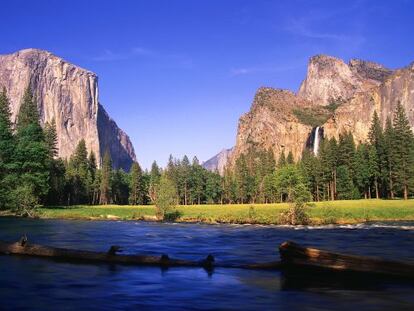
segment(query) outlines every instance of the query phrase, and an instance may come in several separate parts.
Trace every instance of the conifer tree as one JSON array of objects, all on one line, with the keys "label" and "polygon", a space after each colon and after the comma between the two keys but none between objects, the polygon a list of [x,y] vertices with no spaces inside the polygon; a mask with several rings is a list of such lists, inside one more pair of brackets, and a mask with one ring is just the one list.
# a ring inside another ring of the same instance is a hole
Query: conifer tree
[{"label": "conifer tree", "polygon": [[106,150],[106,151],[103,158],[102,165],[101,174],[100,195],[100,204],[108,205],[111,201],[110,192],[111,188],[112,170],[112,162],[109,150]]},{"label": "conifer tree", "polygon": [[16,200],[16,205],[20,212],[27,213],[48,194],[49,186],[49,152],[39,120],[39,115],[36,103],[29,88],[27,88],[24,94],[17,118],[16,131],[16,136],[17,140],[15,158],[19,176],[19,183],[14,196]]},{"label": "conifer tree", "polygon": [[15,144],[15,140],[12,133],[12,128],[10,106],[6,91],[4,88],[0,94],[0,209],[8,208],[10,203],[10,193],[17,181],[17,177],[15,173],[16,169],[17,169],[14,162]]},{"label": "conifer tree", "polygon": [[149,196],[151,201],[154,202],[155,202],[156,196],[156,190],[160,180],[161,176],[160,168],[158,166],[155,160],[152,164],[150,173],[149,182]]},{"label": "conifer tree", "polygon": [[[383,130],[381,125],[380,120],[376,111],[374,111],[373,117],[368,137],[369,144],[375,149],[370,149],[370,167],[371,171],[375,173],[373,177],[374,179],[374,183],[376,198],[380,198],[380,185],[379,185],[381,177],[385,174],[381,172],[384,162],[384,137]],[[373,150],[375,151],[376,155],[372,154]],[[376,162],[372,162],[374,159]]]},{"label": "conifer tree", "polygon": [[236,160],[235,169],[235,179],[237,186],[237,196],[241,204],[242,203],[246,203],[250,200],[252,193],[253,178],[249,173],[245,154],[241,154],[239,158]]},{"label": "conifer tree", "polygon": [[389,198],[394,199],[394,187],[393,183],[394,167],[394,151],[393,147],[394,139],[394,130],[392,124],[391,118],[389,116],[386,121],[386,125],[384,131],[384,139],[383,143],[384,157],[384,166],[385,168],[382,177],[384,181],[385,187],[387,193]]},{"label": "conifer tree", "polygon": [[[370,166],[368,153],[367,149],[367,145],[361,143],[356,150],[354,162],[353,166],[355,173],[353,177],[354,184],[358,188],[359,192],[363,194],[366,199],[371,197],[371,183]],[[374,149],[373,147],[370,149]]]},{"label": "conifer tree", "polygon": [[338,145],[336,140],[334,137],[329,140],[323,140],[320,147],[320,151],[318,155],[321,170],[322,180],[324,184],[324,194],[326,199],[335,200],[336,196],[337,173],[338,159]]},{"label": "conifer tree", "polygon": [[144,203],[144,192],[143,175],[142,170],[140,166],[137,162],[134,162],[131,167],[130,178],[130,185],[129,204],[134,205],[139,205]]},{"label": "conifer tree", "polygon": [[110,189],[111,196],[111,201],[115,204],[125,205],[128,204],[129,194],[130,181],[129,176],[123,169],[116,169],[118,170],[113,170],[111,173],[111,186],[110,184],[111,190]]},{"label": "conifer tree", "polygon": [[190,193],[191,195],[191,203],[197,202],[195,203],[200,204],[201,204],[202,198],[204,194],[205,186],[205,180],[204,171],[205,171],[201,165],[200,165],[197,157],[194,157],[191,165],[189,182],[191,189]]},{"label": "conifer tree", "polygon": [[58,146],[57,148],[58,139],[56,129],[56,123],[54,118],[50,123],[46,123],[44,129],[44,131],[45,141],[49,151],[49,155],[50,159],[54,159],[58,154]]},{"label": "conifer tree", "polygon": [[89,163],[85,140],[81,139],[78,144],[74,152],[70,158],[68,165],[66,176],[70,186],[70,204],[76,204],[86,203],[89,201],[92,184],[91,177],[89,171]]},{"label": "conifer tree", "polygon": [[394,183],[395,187],[399,188],[403,195],[404,199],[408,199],[409,191],[413,188],[414,168],[414,136],[410,126],[409,121],[406,115],[405,110],[401,103],[399,101],[395,111],[393,124],[394,128],[393,150],[394,168]]},{"label": "conifer tree", "polygon": [[353,136],[350,132],[346,132],[339,135],[339,140],[337,153],[338,165],[343,165],[347,166],[351,173],[353,170],[352,166],[356,148],[355,147]]},{"label": "conifer tree", "polygon": [[222,201],[222,196],[223,192],[222,185],[222,179],[218,172],[212,172],[206,171],[206,177],[205,194],[207,203],[218,203]]},{"label": "conifer tree", "polygon": [[338,197],[339,199],[344,200],[354,199],[355,197],[355,190],[349,167],[345,165],[340,165],[337,169],[337,189],[336,187]]}]

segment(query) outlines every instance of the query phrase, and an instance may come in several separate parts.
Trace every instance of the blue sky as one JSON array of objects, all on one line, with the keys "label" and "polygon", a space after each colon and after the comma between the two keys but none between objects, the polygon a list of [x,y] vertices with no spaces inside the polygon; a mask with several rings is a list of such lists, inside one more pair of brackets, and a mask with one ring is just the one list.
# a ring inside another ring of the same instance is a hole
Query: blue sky
[{"label": "blue sky", "polygon": [[132,139],[139,161],[143,167],[149,167],[153,160],[164,166],[170,154],[180,157],[186,154],[191,158],[196,155],[203,162],[223,148],[234,146],[239,116],[248,111],[256,89],[261,86],[292,89],[296,91],[305,75],[308,58],[316,54],[328,54],[345,59],[358,58],[379,62],[391,68],[405,66],[414,60],[414,1],[265,1],[199,0],[103,1],[53,1],[8,1],[2,0],[0,15],[0,53],[4,54],[30,47],[45,49],[73,63],[97,73],[99,77],[100,100],[110,114]]}]

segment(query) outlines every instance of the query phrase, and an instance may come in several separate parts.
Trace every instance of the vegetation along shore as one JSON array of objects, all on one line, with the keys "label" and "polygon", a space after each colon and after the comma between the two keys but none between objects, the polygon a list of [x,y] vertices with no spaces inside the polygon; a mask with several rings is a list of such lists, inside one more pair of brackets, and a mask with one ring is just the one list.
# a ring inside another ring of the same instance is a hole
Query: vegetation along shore
[{"label": "vegetation along shore", "polygon": [[[228,166],[223,175],[204,169],[195,156],[191,163],[186,155],[181,159],[174,159],[171,155],[166,168],[161,168],[154,162],[150,171],[143,171],[137,162],[133,163],[130,173],[113,167],[110,152],[106,152],[99,167],[95,154],[88,151],[84,140],[80,140],[74,153],[68,160],[57,157],[57,136],[54,122],[41,127],[35,99],[29,87],[23,96],[15,129],[10,120],[9,102],[5,89],[0,94],[0,156],[1,160],[0,181],[0,209],[5,214],[14,214],[19,216],[100,219],[131,219],[202,222],[282,224],[298,225],[303,224],[352,223],[373,220],[414,220],[414,204],[409,199],[413,196],[414,174],[414,135],[411,129],[403,106],[398,102],[392,122],[388,117],[385,129],[381,126],[378,115],[374,113],[367,143],[356,144],[351,132],[341,134],[338,141],[334,138],[323,140],[317,153],[304,150],[301,160],[295,161],[292,153],[279,155],[278,161],[271,150],[250,150],[238,158],[233,165]],[[378,200],[366,200],[373,197]]]},{"label": "vegetation along shore", "polygon": [[[326,202],[317,202],[306,208],[309,218],[309,224],[315,225],[332,224],[352,224],[370,221],[414,221],[414,200],[380,200],[376,199],[362,200],[342,200]],[[237,224],[281,224],[281,214],[290,208],[288,203],[277,203],[275,204],[230,204],[226,205],[216,204],[182,206],[177,206],[175,216],[172,220],[178,222],[232,223]],[[96,205],[92,206],[84,205],[75,205],[66,207],[60,206],[39,208],[36,217],[44,218],[95,220],[135,220],[158,221],[157,210],[154,205],[129,206],[125,205]]]}]

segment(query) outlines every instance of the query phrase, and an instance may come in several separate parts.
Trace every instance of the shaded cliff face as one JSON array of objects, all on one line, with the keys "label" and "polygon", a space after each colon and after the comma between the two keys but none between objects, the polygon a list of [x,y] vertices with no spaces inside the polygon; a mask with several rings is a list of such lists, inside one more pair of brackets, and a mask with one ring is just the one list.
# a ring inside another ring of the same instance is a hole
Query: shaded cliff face
[{"label": "shaded cliff face", "polygon": [[283,150],[286,155],[291,151],[296,159],[299,159],[308,137],[312,130],[311,126],[300,123],[294,113],[294,109],[304,109],[312,106],[312,103],[297,96],[290,91],[270,88],[260,88],[256,93],[251,110],[240,118],[238,128],[236,144],[230,160],[230,165],[234,164],[236,159],[243,153],[247,153],[250,148],[258,148],[266,150],[270,149],[274,152],[276,159]]},{"label": "shaded cliff face", "polygon": [[229,162],[231,166],[242,153],[246,153],[249,147],[264,148],[272,148],[277,159],[283,149],[286,154],[291,150],[295,159],[299,159],[303,151],[312,139],[312,128],[319,126],[323,128],[324,136],[329,138],[334,137],[338,138],[339,134],[348,131],[352,132],[356,143],[366,142],[374,110],[378,113],[384,125],[387,117],[392,117],[399,100],[404,106],[413,131],[414,129],[414,63],[404,68],[393,71],[375,63],[359,60],[351,60],[348,64],[339,59],[330,56],[318,55],[310,59],[306,78],[301,85],[297,95],[291,92],[266,88],[259,89],[256,95],[250,111],[239,119],[238,132],[234,151]]},{"label": "shaded cliff face", "polygon": [[103,157],[103,153],[108,145],[113,160],[114,166],[128,169],[135,158],[134,150],[128,136],[118,128],[115,122],[111,120],[98,101],[98,79],[95,74],[71,64],[48,52],[35,49],[26,49],[13,54],[0,56],[0,86],[6,88],[11,103],[12,121],[15,121],[21,104],[21,99],[26,88],[30,86],[37,101],[42,125],[55,119],[58,139],[59,157],[68,158],[74,151],[79,141],[83,138],[89,151],[93,151],[99,159]]},{"label": "shaded cliff face", "polygon": [[208,160],[203,163],[202,166],[206,169],[214,172],[218,171],[220,175],[223,175],[224,173],[225,168],[232,154],[233,150],[233,148],[229,148],[231,149],[224,149],[220,152]]}]

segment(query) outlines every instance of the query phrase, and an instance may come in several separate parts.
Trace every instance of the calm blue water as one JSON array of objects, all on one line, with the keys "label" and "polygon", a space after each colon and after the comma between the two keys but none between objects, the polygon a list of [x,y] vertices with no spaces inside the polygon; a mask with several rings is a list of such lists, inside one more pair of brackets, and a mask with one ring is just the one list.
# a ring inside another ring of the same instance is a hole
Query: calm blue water
[{"label": "calm blue water", "polygon": [[[139,267],[103,264],[99,265],[57,262],[46,259],[0,256],[0,310],[144,310],[148,309],[189,310],[264,310],[274,309],[285,310],[372,310],[414,310],[414,284],[410,283],[360,280],[332,282],[321,279],[293,278],[276,271],[255,271],[217,268],[211,274],[201,268],[171,268],[165,271],[155,267]],[[313,228],[302,228],[189,224],[164,224],[137,222],[102,222],[0,218],[0,240],[16,241],[23,233],[27,233],[31,242],[61,247],[106,251],[110,244],[122,245],[127,252],[159,255],[164,253],[172,257],[187,259],[200,259],[211,253],[215,255],[217,262],[245,263],[273,261],[279,259],[277,246],[287,239],[330,250],[414,261],[414,223],[393,223],[356,226]]]}]

